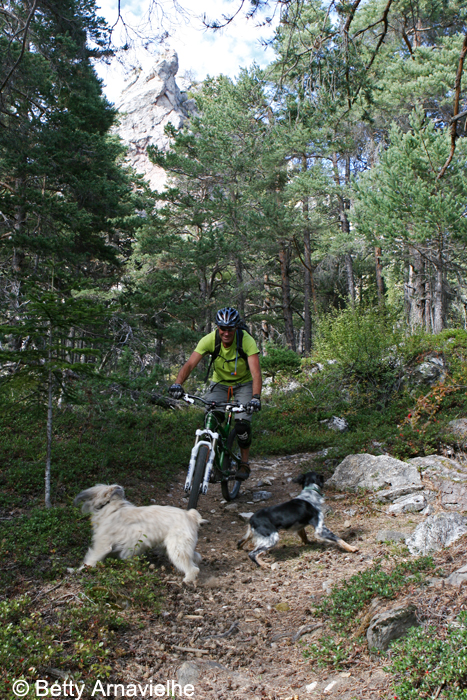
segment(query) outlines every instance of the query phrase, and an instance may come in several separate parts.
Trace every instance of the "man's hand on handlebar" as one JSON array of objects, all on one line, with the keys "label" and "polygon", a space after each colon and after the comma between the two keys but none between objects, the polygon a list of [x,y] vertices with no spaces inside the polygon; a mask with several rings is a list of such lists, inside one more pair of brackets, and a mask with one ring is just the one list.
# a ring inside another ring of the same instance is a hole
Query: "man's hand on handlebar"
[{"label": "man's hand on handlebar", "polygon": [[256,393],[248,403],[246,407],[247,409],[247,413],[252,414],[250,413],[259,412],[261,409],[261,402],[260,395]]},{"label": "man's hand on handlebar", "polygon": [[169,387],[168,392],[171,397],[175,399],[181,399],[183,396],[185,392],[182,386],[182,385],[176,383],[174,384],[173,384]]}]

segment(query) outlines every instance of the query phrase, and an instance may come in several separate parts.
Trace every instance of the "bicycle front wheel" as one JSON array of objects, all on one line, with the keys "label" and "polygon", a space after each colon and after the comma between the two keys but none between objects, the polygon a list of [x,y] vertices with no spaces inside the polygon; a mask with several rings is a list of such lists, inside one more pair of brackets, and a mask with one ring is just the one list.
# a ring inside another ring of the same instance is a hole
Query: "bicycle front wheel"
[{"label": "bicycle front wheel", "polygon": [[[240,461],[241,461],[240,448],[238,444],[237,434],[234,428],[230,432],[227,439],[226,446],[229,452],[224,459],[224,466],[227,471],[237,472]],[[241,481],[237,480],[233,474],[221,481],[221,489],[223,497],[226,501],[230,501],[236,498],[240,492]]]},{"label": "bicycle front wheel", "polygon": [[196,460],[196,462],[192,480],[191,490],[189,496],[188,505],[187,509],[196,508],[200,492],[200,488],[204,477],[209,451],[208,447],[206,445],[202,445],[199,449]]}]

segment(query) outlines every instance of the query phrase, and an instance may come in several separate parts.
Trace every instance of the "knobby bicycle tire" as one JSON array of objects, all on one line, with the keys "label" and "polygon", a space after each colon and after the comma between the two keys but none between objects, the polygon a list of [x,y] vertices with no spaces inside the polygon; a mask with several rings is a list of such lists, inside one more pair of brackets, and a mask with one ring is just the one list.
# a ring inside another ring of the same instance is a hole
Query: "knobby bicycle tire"
[{"label": "knobby bicycle tire", "polygon": [[[224,500],[229,501],[233,500],[238,496],[242,482],[238,480],[233,475],[221,481],[221,489]],[[237,435],[234,427],[230,432],[227,439],[226,446],[230,453],[236,455],[240,455],[240,448],[238,444]],[[238,468],[238,463],[233,461],[229,454],[224,457],[224,466],[227,470],[235,472]]]},{"label": "knobby bicycle tire", "polygon": [[200,492],[200,487],[203,481],[209,450],[205,444],[200,446],[197,456],[192,480],[192,484],[189,496],[187,509],[196,508]]}]

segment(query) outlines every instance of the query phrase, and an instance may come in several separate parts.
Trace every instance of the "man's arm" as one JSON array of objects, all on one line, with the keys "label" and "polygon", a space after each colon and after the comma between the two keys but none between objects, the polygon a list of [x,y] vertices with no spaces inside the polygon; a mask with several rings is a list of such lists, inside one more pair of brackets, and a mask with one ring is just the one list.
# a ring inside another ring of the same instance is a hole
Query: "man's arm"
[{"label": "man's arm", "polygon": [[199,363],[202,359],[203,355],[195,351],[191,355],[187,362],[183,365],[178,374],[175,383],[182,385],[184,382],[190,375],[193,370]]},{"label": "man's arm", "polygon": [[253,381],[252,392],[253,395],[257,394],[260,395],[262,387],[262,377],[259,356],[259,354],[254,354],[249,356],[248,357],[248,364],[252,377]]}]

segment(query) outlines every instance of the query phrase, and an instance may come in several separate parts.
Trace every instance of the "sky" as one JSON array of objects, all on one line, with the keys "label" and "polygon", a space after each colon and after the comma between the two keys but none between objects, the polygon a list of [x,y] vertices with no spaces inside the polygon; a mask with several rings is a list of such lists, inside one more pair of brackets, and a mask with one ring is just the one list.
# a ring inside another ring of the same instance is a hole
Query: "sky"
[{"label": "sky", "polygon": [[[189,73],[197,80],[223,73],[235,79],[241,67],[247,67],[254,62],[263,67],[273,59],[273,51],[261,45],[261,40],[270,38],[273,32],[271,27],[258,25],[267,15],[248,20],[243,12],[227,27],[219,31],[208,30],[203,26],[202,17],[203,12],[210,19],[222,19],[222,14],[231,14],[239,5],[242,0],[178,0],[179,5],[184,9],[183,13],[174,11],[174,0],[159,0],[158,5],[163,9],[153,16],[153,27],[163,32],[167,32],[168,36],[162,44],[150,47],[149,51],[153,52],[170,47],[177,51],[179,59],[179,76]],[[125,21],[133,27],[140,26],[140,32],[146,37],[150,36],[147,21],[150,0],[121,0],[121,13]],[[110,101],[116,101],[123,86],[124,71],[115,60],[109,68],[100,62],[95,68],[104,82],[104,91]],[[113,25],[118,18],[117,0],[97,0],[98,13],[106,18],[109,25]],[[125,53],[128,62],[148,62],[148,50],[137,48]],[[124,43],[122,24],[118,23],[113,40]]]}]

